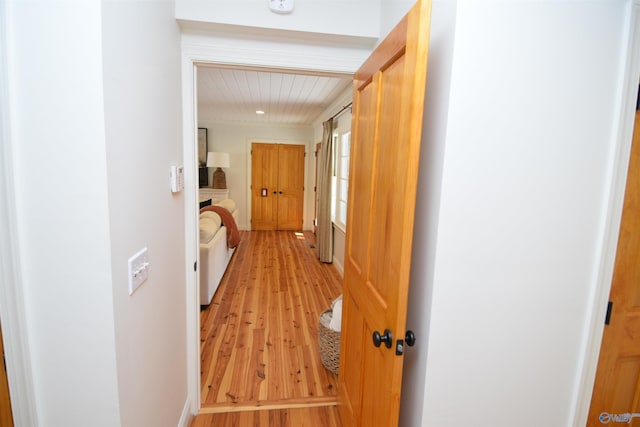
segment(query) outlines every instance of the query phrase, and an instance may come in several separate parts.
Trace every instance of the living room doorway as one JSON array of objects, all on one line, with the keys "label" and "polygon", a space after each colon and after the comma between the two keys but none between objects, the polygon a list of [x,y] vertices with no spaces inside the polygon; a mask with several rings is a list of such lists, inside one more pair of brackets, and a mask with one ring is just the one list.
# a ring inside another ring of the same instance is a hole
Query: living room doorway
[{"label": "living room doorway", "polygon": [[255,64],[261,60],[260,56],[243,57],[242,53],[229,48],[228,54],[236,57],[233,64],[219,64],[216,60],[216,56],[198,43],[196,50],[201,50],[183,57],[183,85],[184,127],[185,141],[193,141],[184,145],[184,159],[194,159],[189,162],[185,161],[185,189],[186,253],[186,264],[192,268],[195,273],[187,278],[188,305],[187,310],[187,346],[188,368],[189,398],[192,412],[197,412],[200,406],[200,325],[199,313],[200,309],[197,290],[199,285],[197,272],[198,254],[198,222],[197,195],[198,179],[197,146],[197,119],[198,115],[197,100],[197,77],[198,69],[203,66],[209,67],[218,65],[243,69],[256,69],[277,72],[283,72],[281,61],[286,61],[288,71],[299,73],[351,79],[356,66],[365,55],[356,54],[356,59],[347,57],[337,58],[334,64],[318,66],[311,52],[300,53],[298,46],[284,57],[274,61],[273,48],[261,50],[263,64],[270,63],[268,67]]}]

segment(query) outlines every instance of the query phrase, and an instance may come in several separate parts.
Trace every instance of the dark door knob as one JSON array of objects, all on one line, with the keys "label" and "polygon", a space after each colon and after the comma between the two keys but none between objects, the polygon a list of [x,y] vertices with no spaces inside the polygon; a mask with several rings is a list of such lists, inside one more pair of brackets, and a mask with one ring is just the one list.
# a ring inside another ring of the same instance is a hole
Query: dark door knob
[{"label": "dark door knob", "polygon": [[279,191],[279,194],[283,194],[283,192],[281,191]]},{"label": "dark door knob", "polygon": [[405,341],[408,346],[411,347],[415,345],[416,338],[414,332],[410,330],[407,330],[405,336]]},{"label": "dark door knob", "polygon": [[392,333],[389,329],[385,329],[384,334],[385,335],[380,335],[379,331],[374,331],[373,334],[373,342],[375,347],[380,347],[381,343],[385,343],[386,348],[391,348],[392,344]]},{"label": "dark door knob", "polygon": [[273,194],[277,194],[277,192],[275,191],[273,191]]}]

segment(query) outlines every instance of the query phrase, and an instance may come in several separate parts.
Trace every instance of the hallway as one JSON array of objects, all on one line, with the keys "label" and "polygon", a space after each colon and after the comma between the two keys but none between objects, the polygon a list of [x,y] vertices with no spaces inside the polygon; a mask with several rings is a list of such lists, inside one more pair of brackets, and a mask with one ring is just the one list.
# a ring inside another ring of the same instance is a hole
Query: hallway
[{"label": "hallway", "polygon": [[334,266],[318,262],[313,247],[315,236],[309,232],[290,232],[255,231],[242,233],[242,240],[210,306],[201,311],[201,389],[202,403],[201,414],[246,410],[336,405],[337,376],[326,370],[320,362],[317,333],[319,316],[341,292],[341,278]]}]

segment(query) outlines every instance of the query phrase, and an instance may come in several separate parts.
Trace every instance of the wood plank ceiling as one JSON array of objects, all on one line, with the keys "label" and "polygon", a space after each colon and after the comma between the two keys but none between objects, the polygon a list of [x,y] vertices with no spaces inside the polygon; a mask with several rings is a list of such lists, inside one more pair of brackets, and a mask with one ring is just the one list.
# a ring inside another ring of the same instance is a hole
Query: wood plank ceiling
[{"label": "wood plank ceiling", "polygon": [[[297,125],[310,125],[350,87],[352,80],[350,76],[336,77],[270,72],[266,71],[246,70],[200,66],[197,71],[198,115],[199,120],[250,123]],[[262,115],[256,114],[257,110],[265,111]]]}]

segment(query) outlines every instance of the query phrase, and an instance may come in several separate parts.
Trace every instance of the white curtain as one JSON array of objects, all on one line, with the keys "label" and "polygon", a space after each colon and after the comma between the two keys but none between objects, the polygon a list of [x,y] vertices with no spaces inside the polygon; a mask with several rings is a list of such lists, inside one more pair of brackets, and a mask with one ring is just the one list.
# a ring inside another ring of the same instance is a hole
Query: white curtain
[{"label": "white curtain", "polygon": [[332,163],[333,141],[333,119],[330,119],[323,123],[323,135],[318,168],[317,225],[318,230],[317,235],[317,253],[318,257],[321,262],[332,263],[333,255],[333,235],[331,215],[331,200],[332,177],[333,167]]}]

